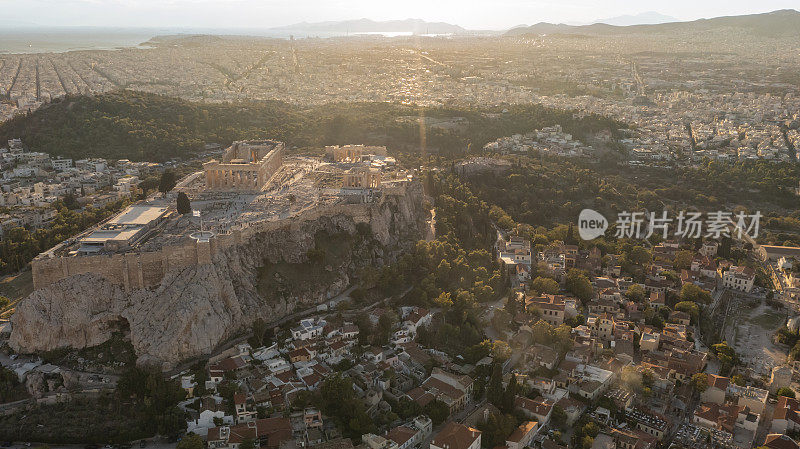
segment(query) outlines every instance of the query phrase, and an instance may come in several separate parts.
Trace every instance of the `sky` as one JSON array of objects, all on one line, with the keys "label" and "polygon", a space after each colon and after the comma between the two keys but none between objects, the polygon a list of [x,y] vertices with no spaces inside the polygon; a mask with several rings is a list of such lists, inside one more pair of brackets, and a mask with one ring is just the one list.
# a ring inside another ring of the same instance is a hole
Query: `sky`
[{"label": "sky", "polygon": [[800,0],[629,0],[343,0],[0,0],[0,27],[12,24],[32,24],[46,26],[100,26],[164,28],[206,28],[215,29],[276,27],[305,21],[312,22],[367,18],[375,20],[388,20],[412,18],[458,24],[469,29],[503,29],[522,24],[531,24],[543,21],[557,23],[586,23],[603,18],[653,11],[683,20],[765,12],[780,9],[800,9]]}]

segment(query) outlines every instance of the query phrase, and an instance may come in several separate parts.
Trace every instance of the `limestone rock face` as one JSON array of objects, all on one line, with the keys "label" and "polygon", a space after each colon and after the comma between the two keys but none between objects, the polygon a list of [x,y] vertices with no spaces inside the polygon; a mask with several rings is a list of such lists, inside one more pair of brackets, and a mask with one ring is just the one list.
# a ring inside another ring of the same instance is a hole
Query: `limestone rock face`
[{"label": "limestone rock face", "polygon": [[192,266],[168,271],[158,286],[151,289],[139,289],[127,292],[98,274],[83,274],[68,277],[35,291],[19,304],[13,318],[13,330],[9,343],[17,352],[30,353],[65,347],[80,349],[104,343],[116,330],[128,333],[139,362],[159,365],[166,370],[187,359],[209,354],[219,345],[248,327],[258,318],[273,322],[293,312],[307,309],[340,293],[347,288],[353,274],[362,267],[379,265],[393,259],[422,235],[425,225],[421,190],[418,186],[404,194],[389,197],[370,208],[369,227],[373,244],[354,247],[350,254],[344,255],[338,267],[329,267],[334,280],[323,285],[312,285],[278,296],[266,297],[258,291],[259,272],[265,263],[305,263],[309,249],[314,249],[316,233],[359,235],[356,219],[344,213],[318,216],[310,220],[290,220],[276,231],[255,234],[247,241],[216,254],[210,264]]}]

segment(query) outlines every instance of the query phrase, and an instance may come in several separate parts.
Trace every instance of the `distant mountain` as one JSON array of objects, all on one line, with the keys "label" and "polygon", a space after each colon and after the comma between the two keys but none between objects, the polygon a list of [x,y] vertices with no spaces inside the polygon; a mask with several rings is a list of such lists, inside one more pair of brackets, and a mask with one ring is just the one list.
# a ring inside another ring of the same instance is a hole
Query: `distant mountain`
[{"label": "distant mountain", "polygon": [[35,23],[16,19],[8,18],[0,18],[0,27],[34,27],[38,25]]},{"label": "distant mountain", "polygon": [[617,26],[601,23],[579,26],[574,26],[562,24],[540,23],[524,28],[516,28],[508,31],[505,35],[515,35],[534,34],[538,35],[553,34],[565,34],[588,35],[683,33],[698,32],[717,32],[744,31],[756,36],[775,37],[800,37],[800,12],[795,10],[787,9],[767,13],[736,16],[731,16],[703,19],[687,22],[679,22],[643,25]]},{"label": "distant mountain", "polygon": [[429,22],[419,19],[412,19],[385,21],[375,21],[368,19],[358,19],[356,20],[319,22],[311,23],[304,22],[281,27],[271,28],[267,31],[278,32],[294,32],[306,34],[311,33],[348,33],[352,34],[363,33],[390,32],[410,32],[416,34],[438,34],[461,33],[467,30],[457,25],[441,22]]},{"label": "distant mountain", "polygon": [[616,26],[626,26],[648,24],[658,24],[674,22],[680,22],[676,18],[653,11],[649,11],[634,15],[624,15],[603,19],[596,20],[591,23],[599,23]]}]

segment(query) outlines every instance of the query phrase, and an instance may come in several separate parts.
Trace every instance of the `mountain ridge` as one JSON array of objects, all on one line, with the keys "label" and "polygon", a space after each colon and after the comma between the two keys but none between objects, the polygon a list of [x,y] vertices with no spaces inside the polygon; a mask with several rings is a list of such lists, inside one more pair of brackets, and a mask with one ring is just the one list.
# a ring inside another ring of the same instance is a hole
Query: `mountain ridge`
[{"label": "mountain ridge", "polygon": [[592,21],[591,24],[600,23],[615,26],[621,26],[642,25],[680,22],[680,20],[674,17],[662,14],[655,11],[647,11],[636,14],[626,14]]},{"label": "mountain ridge", "polygon": [[517,28],[509,30],[505,34],[511,36],[516,36],[530,34],[536,35],[557,34],[598,35],[664,33],[721,31],[732,28],[740,29],[748,31],[755,35],[769,37],[800,36],[800,12],[793,9],[784,9],[765,13],[734,16],[726,16],[683,22],[621,26],[617,26],[600,23],[580,26],[542,22],[523,28]]},{"label": "mountain ridge", "polygon": [[460,26],[444,22],[428,22],[421,19],[413,19],[378,21],[365,18],[349,20],[316,22],[301,22],[284,26],[270,28],[266,31],[288,32],[293,31],[309,33],[319,32],[324,33],[360,33],[383,32],[410,32],[416,34],[429,33],[438,34],[467,32],[467,30]]}]

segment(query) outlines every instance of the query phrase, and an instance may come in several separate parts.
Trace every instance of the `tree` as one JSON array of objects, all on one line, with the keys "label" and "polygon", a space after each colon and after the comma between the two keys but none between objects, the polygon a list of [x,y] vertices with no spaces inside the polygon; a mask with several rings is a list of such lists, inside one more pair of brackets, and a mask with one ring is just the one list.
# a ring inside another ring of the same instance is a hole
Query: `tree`
[{"label": "tree", "polygon": [[575,231],[573,222],[569,222],[568,229],[565,238],[564,243],[567,245],[578,245],[579,242]]},{"label": "tree", "polygon": [[162,434],[173,434],[185,427],[184,414],[176,405],[185,398],[186,393],[177,381],[166,378],[160,370],[154,367],[140,367],[134,366],[125,371],[120,377],[117,384],[116,394],[122,400],[134,399],[139,403],[148,423]]},{"label": "tree", "polygon": [[269,329],[265,321],[258,317],[252,324],[252,336],[248,339],[248,343],[254,348],[258,348],[263,346],[267,346],[272,343],[273,331]]},{"label": "tree", "polygon": [[628,254],[628,260],[633,263],[637,265],[643,265],[649,263],[652,258],[650,251],[645,248],[641,246],[634,246]]},{"label": "tree", "polygon": [[696,323],[698,319],[699,315],[699,307],[697,303],[690,301],[680,301],[675,306],[675,310],[684,312],[690,315],[691,321]]},{"label": "tree", "polygon": [[163,195],[170,191],[175,187],[176,183],[176,178],[175,173],[170,170],[166,170],[168,171],[163,172],[161,176],[158,189]]},{"label": "tree", "polygon": [[565,286],[568,291],[582,301],[587,301],[593,297],[593,288],[589,280],[580,270],[570,269],[567,275]]},{"label": "tree", "polygon": [[359,331],[358,337],[360,345],[368,344],[370,339],[373,332],[373,326],[371,321],[369,317],[366,313],[362,311],[357,314],[354,319],[354,324],[358,327]]},{"label": "tree", "polygon": [[738,358],[733,348],[727,345],[727,342],[723,341],[723,342],[711,346],[712,350],[719,360],[721,364],[721,368],[720,371],[726,375],[738,362]]},{"label": "tree", "polygon": [[397,318],[396,314],[390,311],[384,313],[379,317],[375,332],[376,344],[382,345],[387,343],[393,332]]},{"label": "tree", "polygon": [[492,414],[484,421],[478,423],[477,427],[482,432],[481,439],[481,443],[482,447],[488,449],[500,446],[504,444],[508,437],[516,428],[518,423],[514,416],[510,414]]},{"label": "tree", "polygon": [[190,201],[187,195],[183,192],[179,192],[177,198],[177,210],[179,214],[187,214],[192,212],[191,205]]},{"label": "tree", "polygon": [[785,396],[785,397],[794,398],[796,397],[796,394],[791,388],[787,387],[783,387],[778,389],[776,393],[778,397]]},{"label": "tree", "polygon": [[627,366],[623,367],[620,378],[622,385],[629,391],[636,392],[640,392],[643,386],[643,382],[641,373],[632,365]]},{"label": "tree", "polygon": [[0,402],[10,402],[20,400],[27,397],[28,394],[24,384],[20,382],[16,373],[4,367],[0,366]]},{"label": "tree", "polygon": [[453,306],[453,302],[451,296],[449,292],[442,292],[434,301],[436,305],[440,307],[446,311]]},{"label": "tree", "polygon": [[252,439],[246,439],[239,444],[239,449],[255,449],[256,445],[254,440]]},{"label": "tree", "polygon": [[559,289],[559,284],[554,280],[550,278],[542,277],[536,277],[531,284],[531,290],[532,290],[540,294],[554,294],[558,293]]},{"label": "tree", "polygon": [[511,378],[503,394],[502,410],[507,413],[512,413],[514,410],[514,404],[518,391],[518,385],[516,375],[512,373]]},{"label": "tree", "polygon": [[598,426],[595,422],[588,422],[583,428],[583,433],[590,436],[594,438],[598,435],[600,430]]},{"label": "tree", "polygon": [[495,221],[500,228],[508,230],[513,229],[515,226],[513,219],[501,208],[495,205],[490,208],[489,217],[494,221]]},{"label": "tree", "polygon": [[707,374],[703,373],[697,373],[692,376],[691,381],[692,386],[697,393],[701,393],[705,391],[708,387],[708,378]]},{"label": "tree", "polygon": [[694,255],[693,251],[683,250],[677,252],[675,258],[673,265],[676,270],[689,269],[691,265]]},{"label": "tree", "polygon": [[437,426],[446,420],[449,416],[449,407],[443,402],[437,399],[431,401],[423,408],[423,412],[431,419],[434,426]]},{"label": "tree", "polygon": [[682,301],[691,301],[697,303],[707,304],[711,302],[711,297],[709,292],[692,283],[686,283],[681,287],[680,297]]},{"label": "tree", "polygon": [[561,429],[565,429],[566,423],[568,418],[566,413],[564,409],[559,405],[555,405],[552,410],[551,421],[554,427]]},{"label": "tree", "polygon": [[503,390],[502,377],[502,366],[498,363],[494,363],[493,370],[487,389],[487,400],[497,407],[499,408],[502,406],[504,389]]},{"label": "tree", "polygon": [[351,438],[359,438],[363,434],[373,432],[374,424],[367,414],[363,402],[355,396],[352,379],[345,377],[339,372],[325,380],[320,389],[321,406],[323,413],[331,416],[345,435]]},{"label": "tree", "polygon": [[629,286],[626,292],[626,297],[631,300],[638,303],[643,301],[646,294],[645,289],[641,285],[637,284],[633,284]]},{"label": "tree", "polygon": [[396,412],[401,418],[406,419],[420,415],[422,412],[422,408],[417,402],[410,399],[406,396],[402,396],[398,401],[396,406],[392,404],[392,410]]},{"label": "tree", "polygon": [[[204,441],[200,436],[190,432],[183,437],[177,444],[176,449],[204,449]],[[239,447],[242,448],[242,446]]]},{"label": "tree", "polygon": [[[494,360],[499,363],[503,363],[510,358],[512,351],[510,347],[507,342],[500,340],[494,340],[490,342],[491,346],[491,354]],[[485,343],[489,340],[484,340]]]}]

